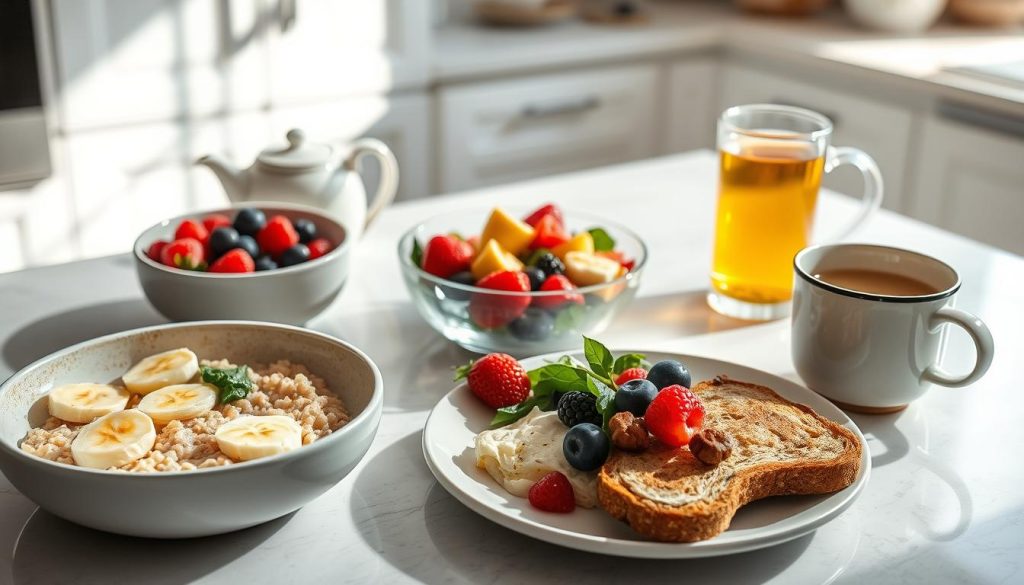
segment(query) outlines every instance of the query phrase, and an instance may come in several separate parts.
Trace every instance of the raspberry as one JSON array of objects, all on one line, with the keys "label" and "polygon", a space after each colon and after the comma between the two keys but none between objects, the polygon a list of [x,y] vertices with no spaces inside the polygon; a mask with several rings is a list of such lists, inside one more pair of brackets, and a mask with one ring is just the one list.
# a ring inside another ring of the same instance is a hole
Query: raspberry
[{"label": "raspberry", "polygon": [[543,511],[555,513],[571,513],[575,508],[575,500],[573,488],[567,477],[560,472],[554,471],[544,476],[529,489],[528,496],[529,502],[536,508]]},{"label": "raspberry", "polygon": [[688,443],[694,434],[700,430],[705,414],[705,409],[699,398],[688,389],[679,385],[673,385],[662,389],[649,405],[644,415],[645,421],[650,432],[661,442],[672,447],[678,447]]},{"label": "raspberry", "polygon": [[614,381],[617,386],[621,385],[630,380],[637,379],[647,379],[647,370],[643,368],[637,367],[625,370],[621,373],[619,375]]},{"label": "raspberry", "polygon": [[517,404],[528,398],[531,388],[531,383],[526,372],[516,359],[506,354],[493,353],[457,370],[456,380],[466,376],[469,390],[491,408],[499,408]]}]

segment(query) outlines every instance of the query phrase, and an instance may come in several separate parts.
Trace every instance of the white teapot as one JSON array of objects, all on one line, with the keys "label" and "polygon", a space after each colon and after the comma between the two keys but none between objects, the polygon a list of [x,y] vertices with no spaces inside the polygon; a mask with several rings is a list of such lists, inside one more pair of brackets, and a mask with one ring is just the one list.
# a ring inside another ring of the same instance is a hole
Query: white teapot
[{"label": "white teapot", "polygon": [[[223,185],[229,199],[233,202],[258,201],[281,201],[307,205],[323,209],[340,219],[349,231],[353,241],[358,241],[364,229],[394,198],[398,185],[398,165],[393,153],[383,142],[370,138],[359,139],[352,144],[349,154],[343,160],[329,145],[307,142],[302,130],[292,129],[287,133],[288,147],[274,147],[263,150],[252,165],[245,169],[239,169],[221,157],[208,154],[196,162],[211,169]],[[365,155],[371,155],[380,161],[381,175],[378,189],[369,207],[363,183],[356,169],[357,161]]]}]

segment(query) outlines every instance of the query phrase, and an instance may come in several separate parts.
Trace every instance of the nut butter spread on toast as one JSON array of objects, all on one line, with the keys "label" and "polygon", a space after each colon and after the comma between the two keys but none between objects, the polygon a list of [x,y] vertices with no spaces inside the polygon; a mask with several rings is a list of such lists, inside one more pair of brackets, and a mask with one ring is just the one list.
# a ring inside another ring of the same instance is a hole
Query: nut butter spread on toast
[{"label": "nut butter spread on toast", "polygon": [[615,450],[602,467],[598,479],[598,496],[601,507],[645,536],[661,541],[692,542],[710,538],[726,530],[737,509],[751,501],[774,495],[815,494],[835,492],[850,485],[858,475],[861,458],[861,445],[855,434],[844,427],[822,417],[806,406],[789,402],[767,387],[722,378],[697,384],[693,389],[706,408],[705,427],[722,430],[732,436],[735,444],[732,454],[717,466],[710,466],[696,459],[687,447],[672,448],[659,444],[640,454]]}]

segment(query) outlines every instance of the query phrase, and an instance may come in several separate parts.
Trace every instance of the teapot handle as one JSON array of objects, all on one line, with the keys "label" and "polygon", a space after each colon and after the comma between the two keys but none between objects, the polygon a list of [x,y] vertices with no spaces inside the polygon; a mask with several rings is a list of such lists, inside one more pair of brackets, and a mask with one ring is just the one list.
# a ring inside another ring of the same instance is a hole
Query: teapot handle
[{"label": "teapot handle", "polygon": [[378,159],[381,167],[381,176],[377,191],[369,203],[365,223],[365,227],[369,226],[379,213],[393,201],[397,191],[399,179],[399,171],[397,161],[391,150],[382,141],[372,138],[362,138],[354,142],[350,153],[343,163],[344,168],[355,173],[358,160],[366,155],[370,155]]}]

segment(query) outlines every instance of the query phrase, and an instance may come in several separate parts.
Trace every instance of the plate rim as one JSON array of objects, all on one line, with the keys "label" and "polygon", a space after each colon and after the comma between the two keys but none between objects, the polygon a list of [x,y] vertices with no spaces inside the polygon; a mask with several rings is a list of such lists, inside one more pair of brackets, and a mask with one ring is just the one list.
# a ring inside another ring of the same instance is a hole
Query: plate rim
[{"label": "plate rim", "polygon": [[[866,440],[856,423],[840,409],[825,398],[821,398],[834,412],[824,413],[815,407],[815,412],[851,430],[862,444],[861,470],[852,485],[830,495],[825,501],[839,497],[839,501],[829,510],[814,518],[778,533],[766,534],[754,534],[740,542],[716,542],[714,538],[693,543],[669,543],[650,540],[630,540],[586,534],[549,525],[530,519],[512,516],[479,500],[446,475],[434,460],[434,454],[428,442],[428,430],[437,411],[451,401],[453,394],[463,389],[465,381],[456,385],[439,400],[431,410],[423,428],[421,447],[426,464],[437,481],[451,495],[474,512],[492,522],[519,533],[548,543],[593,553],[624,557],[673,559],[700,558],[735,554],[778,545],[800,537],[830,522],[850,507],[862,494],[871,476],[870,450]],[[670,356],[685,363],[687,359],[713,362],[758,373],[794,386],[811,395],[820,396],[799,383],[769,372],[717,358],[659,350],[628,349],[610,349],[614,353],[638,353]],[[520,361],[536,361],[568,355],[580,356],[583,351],[560,351],[526,358]],[[843,420],[836,420],[835,413],[840,414]]]}]

